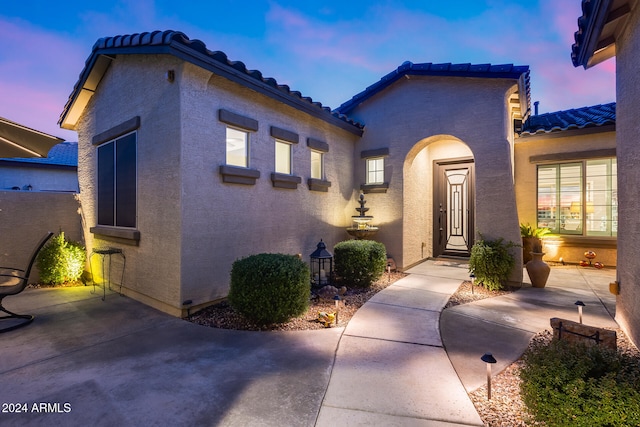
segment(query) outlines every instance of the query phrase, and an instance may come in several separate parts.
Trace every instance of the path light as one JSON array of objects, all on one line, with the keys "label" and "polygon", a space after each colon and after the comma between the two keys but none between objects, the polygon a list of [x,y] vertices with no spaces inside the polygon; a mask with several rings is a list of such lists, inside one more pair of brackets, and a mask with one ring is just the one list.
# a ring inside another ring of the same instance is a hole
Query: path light
[{"label": "path light", "polygon": [[475,275],[472,271],[470,274],[471,287],[471,291],[473,295],[474,293],[474,289]]},{"label": "path light", "polygon": [[582,307],[586,306],[585,305],[582,301],[577,301],[576,300],[575,305],[578,306],[579,322],[580,324],[584,323],[582,321]]},{"label": "path light", "polygon": [[335,316],[335,324],[337,327],[338,323],[339,311],[339,307],[340,301],[341,299],[339,295],[335,295],[334,298],[336,311]]},{"label": "path light", "polygon": [[490,401],[491,397],[491,365],[497,363],[496,359],[493,357],[491,353],[485,353],[480,359],[486,363],[487,373],[487,388],[488,398]]},{"label": "path light", "polygon": [[391,271],[391,264],[389,261],[387,264],[388,279],[388,283],[390,283]]}]

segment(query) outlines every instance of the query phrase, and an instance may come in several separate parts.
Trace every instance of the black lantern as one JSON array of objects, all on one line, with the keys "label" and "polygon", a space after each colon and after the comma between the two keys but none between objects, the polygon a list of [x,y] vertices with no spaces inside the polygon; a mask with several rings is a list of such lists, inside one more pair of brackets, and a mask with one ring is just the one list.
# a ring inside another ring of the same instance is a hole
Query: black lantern
[{"label": "black lantern", "polygon": [[311,286],[319,288],[331,284],[331,279],[333,272],[333,257],[331,253],[326,250],[326,245],[322,240],[317,244],[317,248],[310,256]]}]

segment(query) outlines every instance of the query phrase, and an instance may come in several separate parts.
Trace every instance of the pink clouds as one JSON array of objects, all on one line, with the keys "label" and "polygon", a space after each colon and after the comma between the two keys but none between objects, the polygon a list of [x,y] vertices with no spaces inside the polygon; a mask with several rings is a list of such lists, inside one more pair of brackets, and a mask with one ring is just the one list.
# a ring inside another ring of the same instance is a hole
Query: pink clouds
[{"label": "pink clouds", "polygon": [[85,60],[77,53],[82,51],[71,41],[54,33],[49,33],[22,21],[11,21],[0,18],[0,37],[3,41],[0,50],[0,115],[9,119],[44,132],[72,140],[76,139],[75,133],[60,130],[57,124],[57,119],[70,93],[76,78]]}]

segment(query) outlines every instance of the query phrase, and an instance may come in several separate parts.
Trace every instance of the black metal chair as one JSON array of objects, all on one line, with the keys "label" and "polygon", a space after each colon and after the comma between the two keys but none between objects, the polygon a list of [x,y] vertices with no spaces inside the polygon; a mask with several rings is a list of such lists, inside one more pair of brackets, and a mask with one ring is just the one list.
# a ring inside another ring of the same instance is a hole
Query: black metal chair
[{"label": "black metal chair", "polygon": [[31,271],[37,256],[40,251],[49,239],[53,236],[54,232],[48,232],[40,241],[34,250],[25,269],[14,268],[10,267],[0,267],[0,311],[8,314],[8,316],[0,316],[0,320],[13,319],[22,319],[24,320],[5,328],[0,329],[0,333],[10,331],[29,324],[34,320],[34,315],[20,315],[7,310],[2,304],[3,299],[8,296],[18,294],[26,288]]}]

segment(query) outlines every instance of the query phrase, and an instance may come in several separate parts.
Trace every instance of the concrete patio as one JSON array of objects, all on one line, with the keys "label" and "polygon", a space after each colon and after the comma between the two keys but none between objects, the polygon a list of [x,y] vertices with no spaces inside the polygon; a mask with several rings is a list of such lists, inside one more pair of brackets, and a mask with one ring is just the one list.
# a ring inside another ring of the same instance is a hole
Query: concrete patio
[{"label": "concrete patio", "polygon": [[[0,360],[0,404],[26,404],[27,413],[0,412],[0,425],[134,426],[141,425],[305,426],[362,425],[434,426],[483,425],[466,393],[486,382],[481,354],[490,350],[498,360],[496,373],[519,357],[534,333],[549,327],[549,317],[576,318],[575,300],[585,301],[585,323],[613,327],[614,296],[608,293],[607,284],[615,278],[615,271],[565,267],[553,268],[549,283],[544,290],[527,287],[508,295],[442,310],[447,299],[468,276],[465,266],[429,261],[409,270],[410,275],[391,285],[364,305],[345,328],[297,332],[253,332],[221,330],[199,326],[169,316],[113,292],[103,301],[88,288],[31,289],[4,301],[10,310],[35,314],[37,319],[30,326],[0,335],[3,350]],[[35,412],[42,402],[47,412]]]}]

